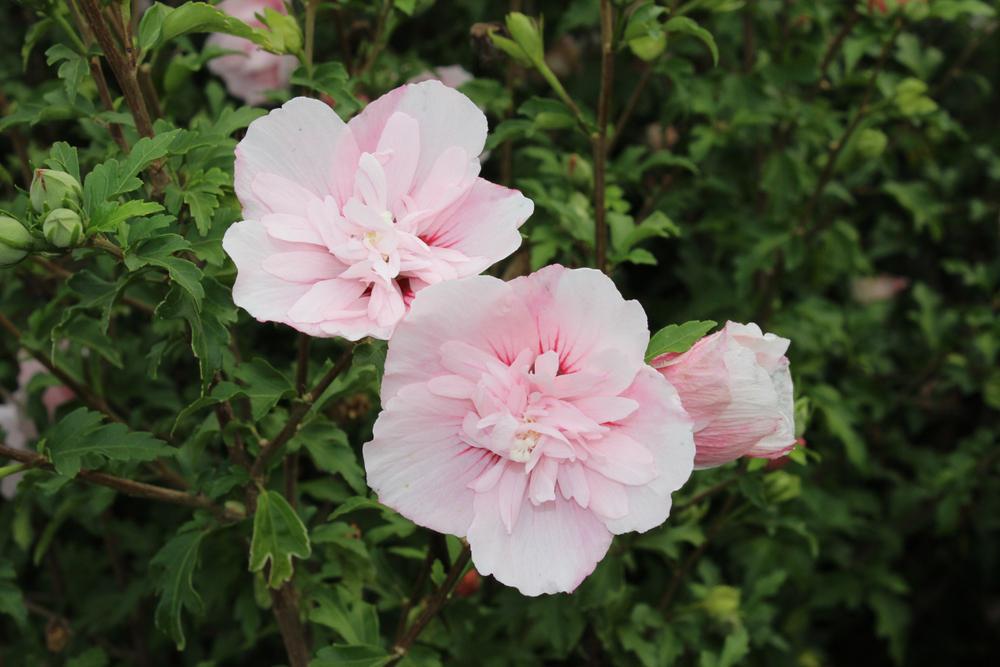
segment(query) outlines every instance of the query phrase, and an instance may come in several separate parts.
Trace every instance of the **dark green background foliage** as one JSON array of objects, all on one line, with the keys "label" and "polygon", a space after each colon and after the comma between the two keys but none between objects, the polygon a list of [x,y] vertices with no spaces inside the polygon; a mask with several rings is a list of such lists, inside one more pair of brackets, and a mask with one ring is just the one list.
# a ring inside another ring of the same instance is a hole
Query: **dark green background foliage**
[{"label": "dark green background foliage", "polygon": [[[489,579],[455,597],[425,630],[402,664],[626,664],[665,665],[986,664],[996,660],[1000,625],[1000,424],[998,208],[1000,204],[1000,42],[995,4],[966,0],[857,3],[813,0],[672,0],[658,3],[617,3],[607,202],[614,278],[627,296],[641,300],[654,327],[696,319],[752,321],[790,339],[801,433],[807,443],[784,468],[734,464],[692,476],[666,525],[645,535],[624,535],[576,594],[530,599]],[[31,471],[13,501],[0,501],[0,665],[259,665],[287,663],[267,586],[291,577],[317,664],[381,665],[391,653],[405,599],[439,587],[460,545],[430,534],[367,498],[359,451],[375,418],[383,345],[363,344],[350,367],[314,404],[265,479],[254,518],[243,518],[250,477],[226,452],[242,443],[252,458],[304,404],[296,398],[297,336],[285,327],[255,323],[230,302],[234,269],[221,250],[220,236],[241,214],[232,192],[233,149],[245,126],[262,112],[236,104],[204,67],[203,26],[180,35],[139,34],[159,108],[153,112],[156,138],[142,140],[105,62],[114,108],[103,106],[87,59],[99,50],[68,35],[75,17],[60,3],[28,0],[0,4],[1,208],[25,220],[30,168],[48,166],[82,173],[89,244],[0,271],[0,312],[22,335],[0,337],[2,386],[13,392],[19,349],[49,358],[88,395],[89,407],[65,406],[49,427],[39,393],[59,380],[44,374],[30,384],[30,407],[56,471]],[[299,71],[294,93],[330,95],[342,116],[429,66],[462,64],[478,78],[462,89],[487,109],[492,131],[485,177],[517,186],[536,202],[523,251],[493,272],[510,277],[549,262],[592,266],[594,223],[592,129],[601,79],[599,2],[394,2],[321,2],[313,72]],[[552,69],[581,112],[580,123],[533,64],[515,65],[477,23],[497,22],[515,8],[543,20]],[[72,476],[82,468],[170,487],[182,480],[211,510],[129,497]],[[854,280],[883,274],[906,278],[907,288],[886,302],[862,303],[851,295]],[[310,347],[309,386],[341,356],[342,342],[316,339]],[[108,129],[120,124],[129,152],[123,152]],[[161,197],[154,191],[155,171],[166,177]],[[414,591],[426,563],[430,579]]]}]

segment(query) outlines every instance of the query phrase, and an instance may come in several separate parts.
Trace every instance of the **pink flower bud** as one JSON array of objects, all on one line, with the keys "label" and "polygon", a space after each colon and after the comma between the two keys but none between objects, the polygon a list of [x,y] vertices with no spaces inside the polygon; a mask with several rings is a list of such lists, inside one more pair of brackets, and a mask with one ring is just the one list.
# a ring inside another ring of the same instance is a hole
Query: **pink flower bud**
[{"label": "pink flower bud", "polygon": [[795,446],[793,390],[788,360],[784,355],[790,341],[770,333],[764,334],[757,325],[728,322],[723,330],[703,338],[685,353],[661,355],[651,363],[672,383],[680,395],[682,404],[694,421],[696,451],[695,468],[713,467],[746,456],[772,458],[783,456]]}]

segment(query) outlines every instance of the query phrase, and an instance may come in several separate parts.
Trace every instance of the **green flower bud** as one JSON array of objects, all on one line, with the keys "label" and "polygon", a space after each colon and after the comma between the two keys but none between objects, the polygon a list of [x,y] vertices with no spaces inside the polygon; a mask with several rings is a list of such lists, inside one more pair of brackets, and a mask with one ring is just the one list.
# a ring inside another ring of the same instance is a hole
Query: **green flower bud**
[{"label": "green flower bud", "polygon": [[6,267],[15,265],[27,256],[33,245],[33,240],[27,229],[17,220],[8,216],[0,215],[0,267]]},{"label": "green flower bud", "polygon": [[887,135],[879,130],[869,128],[861,131],[858,135],[857,144],[858,153],[865,158],[871,159],[879,157],[884,151],[888,143]]},{"label": "green flower bud", "polygon": [[536,65],[544,62],[544,48],[541,25],[533,19],[519,12],[512,12],[506,16],[506,26],[513,40],[524,52],[529,60]]},{"label": "green flower bud", "polygon": [[46,211],[70,205],[78,205],[82,196],[82,188],[79,182],[72,176],[66,172],[49,169],[36,169],[30,188],[30,199],[33,209],[38,213],[45,213]]},{"label": "green flower bud", "polygon": [[60,248],[68,248],[78,246],[83,236],[83,223],[78,213],[67,208],[56,208],[50,212],[44,220],[42,229],[45,239],[54,246]]},{"label": "green flower bud", "polygon": [[738,615],[741,603],[741,590],[730,586],[720,585],[711,587],[701,602],[701,606],[705,609],[706,613],[714,619],[721,622],[727,622],[736,620]]}]

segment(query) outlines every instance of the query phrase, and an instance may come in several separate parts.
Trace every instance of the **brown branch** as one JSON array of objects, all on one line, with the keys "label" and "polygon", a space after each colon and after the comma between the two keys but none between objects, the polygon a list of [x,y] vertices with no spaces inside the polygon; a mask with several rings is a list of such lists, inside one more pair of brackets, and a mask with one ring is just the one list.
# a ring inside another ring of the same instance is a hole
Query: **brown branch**
[{"label": "brown branch", "polygon": [[833,61],[847,37],[858,22],[860,17],[856,7],[852,6],[846,20],[828,46],[821,61],[819,69],[820,73],[819,79],[822,84],[826,79],[828,70]]},{"label": "brown branch", "polygon": [[272,441],[261,441],[262,448],[251,469],[251,476],[255,478],[260,477],[272,459],[278,452],[296,433],[302,421],[315,403],[338,376],[349,367],[352,359],[355,345],[351,345],[331,368],[317,383],[309,392],[301,396],[299,401],[293,406],[287,422],[277,436]]},{"label": "brown branch", "polygon": [[902,20],[898,19],[891,35],[884,43],[877,62],[870,75],[860,104],[841,136],[831,147],[814,190],[807,203],[802,217],[794,233],[807,236],[807,240],[815,236],[816,229],[810,229],[817,205],[833,175],[838,158],[851,137],[870,110],[869,104],[877,83],[877,79],[884,67],[903,25]]},{"label": "brown branch", "polygon": [[414,602],[420,594],[430,574],[435,558],[434,542],[433,541],[428,544],[426,555],[420,570],[412,588],[410,595],[403,599],[400,610],[400,616],[397,625],[394,642],[396,645],[400,642],[405,634],[407,626],[408,617]]},{"label": "brown branch", "polygon": [[[99,96],[104,107],[109,111],[114,111],[113,101],[111,97],[107,82],[102,69],[99,58],[95,56],[89,59],[89,64],[91,75],[97,87]],[[108,127],[110,134],[123,153],[127,154],[130,149],[125,139],[121,126],[113,122],[109,122]]]},{"label": "brown branch", "polygon": [[728,497],[717,518],[707,532],[701,545],[689,555],[675,572],[668,587],[661,597],[657,607],[660,612],[668,612],[670,606],[680,588],[681,584],[707,550],[710,542],[721,528],[725,520],[729,515],[737,499],[737,495],[733,494]]},{"label": "brown branch", "polygon": [[[92,32],[106,59],[131,111],[138,133],[144,137],[154,137],[151,118],[138,82],[136,69],[130,59],[118,49],[113,36],[102,14],[97,0],[79,0],[80,7]],[[150,166],[149,172],[153,183],[154,193],[161,193],[167,184],[167,176],[162,167],[162,160]],[[130,43],[126,47],[134,60]]]},{"label": "brown branch", "polygon": [[[196,509],[208,510],[222,520],[237,521],[244,519],[245,515],[217,505],[208,497],[119,477],[96,471],[84,469],[79,471],[76,477],[93,484],[110,488],[129,496],[154,500]],[[0,456],[26,464],[30,467],[52,471],[54,467],[45,457],[26,450],[11,448],[0,443]]]},{"label": "brown branch", "polygon": [[311,337],[305,334],[299,334],[298,341],[298,354],[296,368],[296,389],[299,395],[304,395],[307,389],[308,380],[309,356]]},{"label": "brown branch", "polygon": [[696,494],[687,500],[673,506],[672,511],[675,512],[682,511],[716,495],[738,481],[746,472],[746,466],[741,466],[734,475]]},{"label": "brown branch", "polygon": [[371,48],[367,57],[363,64],[356,72],[354,76],[361,76],[368,72],[374,64],[384,45],[387,40],[385,33],[386,25],[393,6],[392,0],[384,0],[376,20],[376,24],[372,36]]},{"label": "brown branch", "polygon": [[601,0],[600,6],[601,26],[601,80],[597,111],[597,130],[593,141],[594,169],[595,241],[595,267],[606,273],[608,272],[607,260],[608,228],[606,219],[605,184],[607,153],[607,128],[612,92],[614,55],[612,42],[613,36],[613,10],[610,0]]},{"label": "brown branch", "polygon": [[614,132],[612,136],[608,141],[606,151],[609,155],[613,150],[619,140],[637,105],[651,77],[654,63],[650,61],[643,62],[642,72],[633,90],[622,111],[614,125]]},{"label": "brown branch", "polygon": [[[48,355],[20,343],[24,349],[67,387],[87,406],[104,414],[114,421],[124,423],[123,419],[117,414],[103,397],[93,393],[60,368],[55,365]],[[21,343],[22,332],[4,315],[0,313],[0,326]]]},{"label": "brown branch", "polygon": [[[22,177],[25,189],[32,181],[33,173],[28,152],[27,142],[22,134],[18,131],[16,126],[7,130],[6,132],[10,139],[18,158]],[[4,94],[0,91],[0,116],[5,116],[8,114],[9,106],[8,100]]]},{"label": "brown branch", "polygon": [[279,628],[288,658],[290,667],[308,667],[311,655],[299,613],[298,596],[291,582],[287,582],[277,589],[270,589],[272,601],[272,610]]},{"label": "brown branch", "polygon": [[467,566],[471,557],[471,549],[467,543],[455,560],[443,583],[432,593],[423,611],[394,647],[395,656],[389,664],[393,664],[403,658],[425,628],[438,613],[449,599],[452,589],[459,579]]}]

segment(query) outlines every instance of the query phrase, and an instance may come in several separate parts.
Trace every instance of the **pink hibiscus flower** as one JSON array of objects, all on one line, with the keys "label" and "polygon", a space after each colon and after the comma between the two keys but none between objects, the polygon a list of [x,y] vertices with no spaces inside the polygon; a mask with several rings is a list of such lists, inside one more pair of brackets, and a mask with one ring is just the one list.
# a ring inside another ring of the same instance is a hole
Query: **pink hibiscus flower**
[{"label": "pink hibiscus flower", "polygon": [[[257,105],[266,101],[266,93],[287,88],[292,72],[296,69],[298,62],[296,56],[268,53],[249,40],[226,34],[214,33],[206,41],[206,46],[234,52],[211,60],[208,64],[209,69],[223,80],[230,94],[243,100],[246,104]],[[263,13],[268,8],[285,15],[288,11],[282,0],[224,0],[215,7],[257,29],[264,26],[254,15]]]},{"label": "pink hibiscus flower", "polygon": [[439,284],[420,293],[390,342],[382,391],[383,410],[375,424],[373,440],[363,447],[368,482],[382,502],[422,526],[468,539],[476,569],[528,595],[573,591],[605,555],[614,534],[648,530],[661,524],[669,514],[672,493],[687,480],[692,469],[694,449],[690,422],[673,387],[643,361],[649,337],[645,314],[637,302],[624,300],[610,279],[596,270],[551,266],[508,283],[485,275]]},{"label": "pink hibiscus flower", "polygon": [[459,88],[466,83],[474,79],[473,75],[471,74],[461,66],[457,65],[441,66],[422,72],[408,80],[407,83],[418,83],[430,80],[437,80],[451,88]]},{"label": "pink hibiscus flower", "polygon": [[788,360],[784,355],[791,341],[769,333],[764,334],[757,325],[728,322],[724,329],[701,339],[684,354],[664,354],[651,362],[677,389],[684,407],[693,419],[696,445],[695,467],[702,468],[717,466],[743,456],[776,458],[787,454],[795,445],[793,389]]},{"label": "pink hibiscus flower", "polygon": [[[46,368],[38,361],[28,356],[20,360],[18,376],[18,389],[11,395],[6,403],[0,404],[0,431],[4,435],[0,440],[9,447],[16,449],[27,449],[28,442],[38,436],[35,425],[28,414],[26,407],[28,398],[27,387],[30,380],[37,374],[47,372]],[[61,405],[75,398],[75,394],[68,388],[62,385],[46,387],[42,395],[42,401],[47,411],[50,420],[54,419],[56,409]],[[14,496],[18,483],[24,475],[20,473],[5,477],[0,482],[0,494],[9,499]]]},{"label": "pink hibiscus flower", "polygon": [[313,99],[297,98],[253,123],[236,149],[235,186],[246,219],[227,229],[223,245],[238,267],[233,293],[234,302],[259,320],[280,322],[313,336],[343,336],[353,341],[366,336],[388,339],[416,293],[430,284],[476,274],[515,251],[522,241],[517,228],[531,215],[534,204],[519,193],[479,178],[479,160],[487,133],[486,117],[466,96],[435,81],[402,86],[381,97],[346,124],[327,106]]}]

